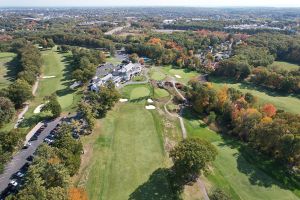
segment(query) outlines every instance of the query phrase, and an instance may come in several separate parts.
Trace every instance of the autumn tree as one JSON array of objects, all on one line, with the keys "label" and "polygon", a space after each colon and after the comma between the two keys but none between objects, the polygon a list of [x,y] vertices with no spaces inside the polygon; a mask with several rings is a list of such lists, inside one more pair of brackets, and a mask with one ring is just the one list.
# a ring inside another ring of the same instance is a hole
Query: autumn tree
[{"label": "autumn tree", "polygon": [[272,116],[276,115],[276,111],[277,111],[276,107],[272,104],[265,104],[262,108],[262,112],[263,112],[265,116],[270,117],[274,117]]},{"label": "autumn tree", "polygon": [[68,192],[69,200],[88,200],[87,192],[86,192],[84,188],[79,188],[71,187]]}]

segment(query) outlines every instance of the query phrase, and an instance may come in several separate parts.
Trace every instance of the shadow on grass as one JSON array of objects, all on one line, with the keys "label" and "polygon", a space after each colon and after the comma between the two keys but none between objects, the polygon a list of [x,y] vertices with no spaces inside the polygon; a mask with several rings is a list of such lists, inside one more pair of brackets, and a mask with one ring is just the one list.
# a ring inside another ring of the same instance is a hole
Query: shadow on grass
[{"label": "shadow on grass", "polygon": [[5,67],[6,69],[7,67],[7,72],[5,76],[4,76],[7,80],[12,81],[14,81],[16,79],[18,72],[19,74],[20,68],[19,70],[20,62],[18,56],[15,56],[13,59],[4,65]]},{"label": "shadow on grass", "polygon": [[68,87],[60,90],[58,90],[56,92],[57,96],[60,97],[70,94],[74,94],[72,93],[76,92]]},{"label": "shadow on grass", "polygon": [[239,151],[233,156],[237,156],[237,167],[239,171],[247,175],[250,183],[253,185],[256,185],[266,187],[272,187],[272,185],[276,185],[281,188],[293,191],[299,198],[300,194],[300,177],[296,175],[289,173],[289,171],[284,165],[284,164],[274,160],[267,156],[251,148],[248,144],[244,144],[229,136],[223,134],[223,143],[220,143],[219,146],[228,146],[231,148],[237,149]]},{"label": "shadow on grass", "polygon": [[129,200],[173,200],[178,199],[173,193],[170,187],[169,181],[168,179],[169,169],[165,168],[159,168],[152,173],[147,181],[141,185],[131,194],[130,195]]},{"label": "shadow on grass", "polygon": [[[232,156],[236,156],[237,165],[237,169],[248,176],[249,182],[253,185],[258,185],[264,187],[271,187],[272,185],[276,185],[281,188],[293,191],[300,198],[300,176],[295,174],[290,173],[290,171],[285,164],[275,160],[268,156],[259,152],[252,147],[248,144],[242,142],[231,136],[224,133],[220,134],[222,138],[222,143],[219,143],[218,146],[223,147],[229,147],[232,149],[236,149],[239,151]],[[190,120],[198,120],[202,117],[196,113],[189,108],[184,110],[183,115],[184,118]]]},{"label": "shadow on grass", "polygon": [[[186,108],[188,107],[184,108],[183,112],[182,113],[182,117],[187,120],[199,120],[199,119],[204,117],[205,116],[201,116],[194,111],[193,110],[192,108]],[[209,126],[205,123],[199,123],[199,127],[204,128],[208,127]]]},{"label": "shadow on grass", "polygon": [[51,117],[49,116],[33,115],[28,118],[25,118],[22,122],[21,124],[20,122],[19,128],[31,128],[38,123],[42,121],[52,120],[51,119]]},{"label": "shadow on grass", "polygon": [[139,103],[140,102],[148,99],[152,97],[150,96],[146,96],[142,97],[130,100],[129,102],[134,103]]}]

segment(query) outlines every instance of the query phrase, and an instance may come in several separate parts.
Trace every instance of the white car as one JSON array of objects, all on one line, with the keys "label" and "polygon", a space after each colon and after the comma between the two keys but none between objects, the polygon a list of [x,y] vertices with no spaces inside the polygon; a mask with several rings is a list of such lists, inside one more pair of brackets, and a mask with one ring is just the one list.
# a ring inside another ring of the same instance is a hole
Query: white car
[{"label": "white car", "polygon": [[26,149],[32,145],[29,141],[28,143],[24,144],[23,149]]},{"label": "white car", "polygon": [[18,183],[17,180],[13,179],[14,180],[11,180],[9,184],[15,187],[19,184]]},{"label": "white car", "polygon": [[51,144],[55,141],[53,139],[45,138],[44,140],[47,144]]},{"label": "white car", "polygon": [[19,171],[20,172],[17,172],[16,176],[20,178],[23,178],[25,174]]}]

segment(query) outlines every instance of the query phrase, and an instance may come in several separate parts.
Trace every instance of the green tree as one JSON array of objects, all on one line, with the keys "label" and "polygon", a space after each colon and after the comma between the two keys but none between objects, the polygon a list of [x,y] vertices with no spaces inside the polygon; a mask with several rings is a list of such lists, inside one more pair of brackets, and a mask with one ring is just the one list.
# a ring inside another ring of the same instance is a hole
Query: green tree
[{"label": "green tree", "polygon": [[54,118],[59,117],[61,113],[62,110],[60,105],[57,99],[57,96],[54,94],[52,94],[52,95],[45,98],[48,102],[43,106],[41,110],[42,112],[46,111],[50,111],[52,113],[53,117]]},{"label": "green tree", "polygon": [[130,55],[129,56],[129,60],[133,63],[137,63],[139,59],[139,58],[138,54],[134,53]]},{"label": "green tree", "polygon": [[208,141],[197,139],[188,139],[181,141],[170,153],[170,157],[171,157],[174,163],[174,167],[175,173],[179,176],[183,177],[190,176],[198,176],[200,172],[206,168],[208,164],[216,158],[217,152],[216,148],[210,143]]},{"label": "green tree", "polygon": [[31,87],[26,81],[18,79],[18,80],[14,81],[16,82],[12,84],[8,87],[8,96],[12,102],[14,102],[15,105],[17,109],[21,107],[23,103],[32,98],[32,91]]},{"label": "green tree", "polygon": [[230,196],[229,196],[222,190],[218,188],[216,189],[214,189],[209,195],[209,199],[212,200],[231,200]]},{"label": "green tree", "polygon": [[46,199],[49,200],[68,200],[67,190],[65,188],[59,187],[54,187],[47,189]]},{"label": "green tree", "polygon": [[0,127],[4,125],[6,123],[10,122],[14,116],[15,112],[14,105],[10,100],[10,99],[4,97],[0,97]]}]

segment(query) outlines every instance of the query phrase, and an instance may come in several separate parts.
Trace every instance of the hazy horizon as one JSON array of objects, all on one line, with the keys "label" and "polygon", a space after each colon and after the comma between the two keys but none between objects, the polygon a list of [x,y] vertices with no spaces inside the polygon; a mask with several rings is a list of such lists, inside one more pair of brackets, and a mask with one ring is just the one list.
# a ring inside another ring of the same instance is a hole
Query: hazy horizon
[{"label": "hazy horizon", "polygon": [[300,7],[300,1],[296,2],[293,0],[267,0],[263,1],[259,0],[246,1],[240,0],[235,0],[228,2],[228,0],[220,0],[216,1],[206,0],[188,0],[184,1],[176,0],[163,0],[165,1],[157,0],[152,0],[151,2],[146,0],[113,0],[109,1],[99,0],[76,0],[76,2],[69,0],[63,0],[65,1],[57,0],[51,0],[46,1],[36,0],[0,0],[0,7],[289,7],[291,8]]}]

